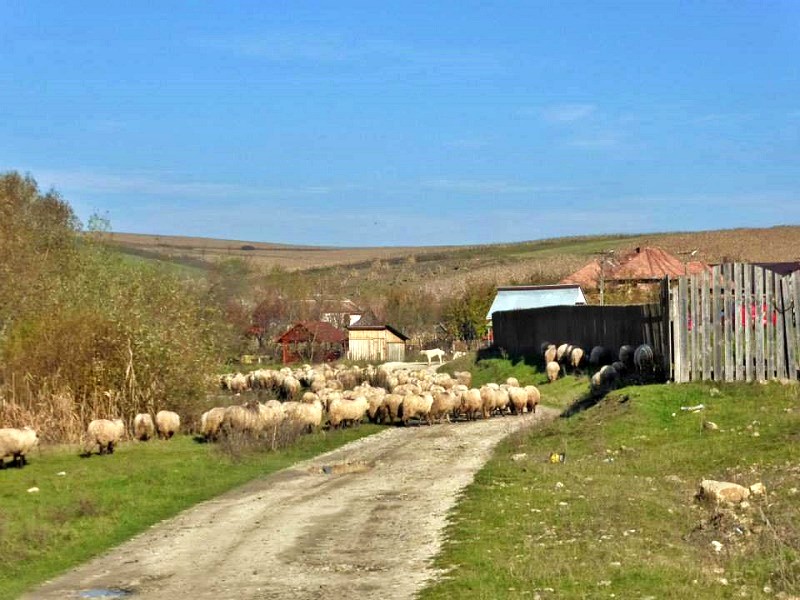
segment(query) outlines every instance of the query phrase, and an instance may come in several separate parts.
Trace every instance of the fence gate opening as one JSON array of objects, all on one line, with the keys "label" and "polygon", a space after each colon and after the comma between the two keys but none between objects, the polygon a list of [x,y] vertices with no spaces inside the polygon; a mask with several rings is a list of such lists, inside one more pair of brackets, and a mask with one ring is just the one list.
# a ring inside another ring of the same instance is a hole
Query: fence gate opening
[{"label": "fence gate opening", "polygon": [[677,382],[705,380],[724,381],[760,381],[774,379],[798,379],[800,355],[800,271],[783,277],[774,272],[751,264],[734,263],[716,266],[709,272],[679,278],[671,287],[669,297],[672,378]]}]

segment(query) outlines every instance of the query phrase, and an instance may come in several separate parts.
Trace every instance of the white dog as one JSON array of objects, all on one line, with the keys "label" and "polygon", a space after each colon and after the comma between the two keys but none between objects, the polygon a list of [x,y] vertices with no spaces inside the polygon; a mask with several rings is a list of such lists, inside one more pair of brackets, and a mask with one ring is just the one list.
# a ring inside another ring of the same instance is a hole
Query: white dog
[{"label": "white dog", "polygon": [[437,349],[423,350],[421,352],[427,359],[429,365],[431,364],[432,358],[438,357],[440,364],[443,364],[443,358],[445,353],[442,349],[436,348]]}]

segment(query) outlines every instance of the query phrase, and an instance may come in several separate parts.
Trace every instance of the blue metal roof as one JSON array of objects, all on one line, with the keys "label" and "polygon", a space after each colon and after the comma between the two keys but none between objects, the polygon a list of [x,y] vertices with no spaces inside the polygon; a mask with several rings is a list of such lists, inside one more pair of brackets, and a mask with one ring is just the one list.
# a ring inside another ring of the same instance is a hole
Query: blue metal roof
[{"label": "blue metal roof", "polygon": [[507,287],[498,288],[497,294],[486,316],[487,320],[491,319],[494,312],[546,307],[551,306],[586,304],[586,299],[579,285],[555,285],[553,286],[535,286]]}]

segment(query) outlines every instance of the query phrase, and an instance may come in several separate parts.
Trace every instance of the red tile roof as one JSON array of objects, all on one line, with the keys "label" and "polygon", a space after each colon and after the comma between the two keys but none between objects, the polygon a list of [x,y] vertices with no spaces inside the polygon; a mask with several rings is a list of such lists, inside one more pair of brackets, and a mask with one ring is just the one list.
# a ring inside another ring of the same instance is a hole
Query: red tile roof
[{"label": "red tile roof", "polygon": [[281,343],[304,342],[329,343],[343,343],[347,341],[347,333],[338,329],[329,323],[322,321],[301,321],[296,323],[280,336],[276,338],[276,342]]}]

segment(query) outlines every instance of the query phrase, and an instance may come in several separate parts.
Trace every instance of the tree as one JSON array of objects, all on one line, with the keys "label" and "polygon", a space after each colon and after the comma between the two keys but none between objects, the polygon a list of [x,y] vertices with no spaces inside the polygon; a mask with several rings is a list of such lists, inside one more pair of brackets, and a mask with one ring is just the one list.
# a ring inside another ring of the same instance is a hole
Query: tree
[{"label": "tree", "polygon": [[442,311],[442,322],[448,334],[454,338],[468,341],[482,338],[487,333],[487,326],[486,315],[490,307],[496,291],[494,284],[483,282],[484,283],[469,282],[463,294],[451,298],[445,302]]}]

